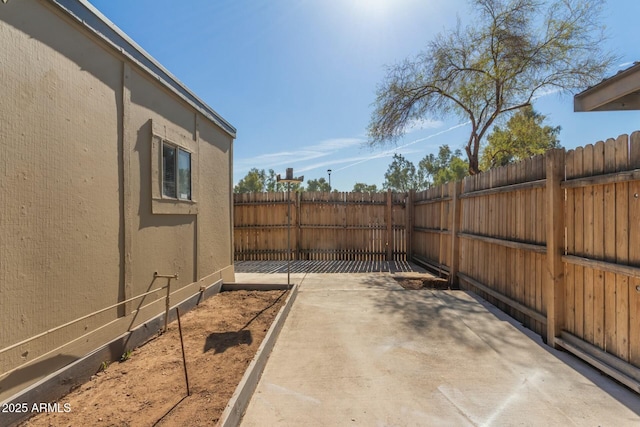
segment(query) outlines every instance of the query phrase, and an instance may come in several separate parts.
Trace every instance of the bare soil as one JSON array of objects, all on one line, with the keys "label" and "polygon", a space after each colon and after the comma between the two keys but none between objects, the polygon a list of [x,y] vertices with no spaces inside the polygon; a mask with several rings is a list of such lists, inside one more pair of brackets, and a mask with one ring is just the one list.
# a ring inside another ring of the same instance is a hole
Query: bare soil
[{"label": "bare soil", "polygon": [[114,362],[103,371],[96,374],[90,381],[59,400],[60,406],[69,403],[70,413],[42,413],[25,422],[22,426],[176,426],[214,425],[218,420],[286,298],[287,291],[232,291],[217,294],[182,316],[181,320],[191,396],[187,396],[178,326],[176,321],[169,325],[168,331],[135,350],[122,362]]},{"label": "bare soil", "polygon": [[449,285],[447,280],[445,279],[433,277],[423,278],[401,277],[393,277],[404,289],[413,290],[427,289],[436,290],[445,290],[449,289]]}]

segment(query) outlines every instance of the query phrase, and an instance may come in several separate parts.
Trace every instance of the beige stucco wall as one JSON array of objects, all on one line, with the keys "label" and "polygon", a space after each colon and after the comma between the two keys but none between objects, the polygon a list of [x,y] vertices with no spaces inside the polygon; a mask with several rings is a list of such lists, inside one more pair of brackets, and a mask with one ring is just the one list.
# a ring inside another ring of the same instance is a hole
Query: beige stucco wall
[{"label": "beige stucco wall", "polygon": [[[50,372],[78,358],[164,310],[164,290],[48,333],[47,331],[137,295],[166,285],[166,279],[153,280],[153,273],[180,275],[173,283],[172,303],[177,303],[220,278],[233,281],[230,216],[231,136],[127,59],[45,1],[23,0],[0,4],[0,149],[0,402]],[[152,207],[152,135],[160,130],[174,139],[182,138],[192,151],[195,201],[192,213],[154,214]]]}]

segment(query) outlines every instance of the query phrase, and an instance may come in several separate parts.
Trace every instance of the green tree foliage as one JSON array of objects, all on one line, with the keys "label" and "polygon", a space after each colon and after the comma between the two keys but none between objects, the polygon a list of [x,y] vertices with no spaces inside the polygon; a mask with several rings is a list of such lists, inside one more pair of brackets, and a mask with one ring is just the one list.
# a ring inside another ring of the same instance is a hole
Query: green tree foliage
[{"label": "green tree foliage", "polygon": [[406,159],[400,154],[395,153],[385,175],[385,181],[383,184],[383,189],[391,189],[392,191],[403,192],[420,187],[420,179],[417,175],[415,165]]},{"label": "green tree foliage", "polygon": [[361,193],[374,193],[378,192],[377,185],[373,184],[374,185],[370,185],[363,183],[355,183],[352,192]]},{"label": "green tree foliage", "polygon": [[459,150],[452,152],[448,145],[444,145],[439,148],[438,155],[429,154],[422,159],[419,164],[419,168],[423,173],[424,179],[428,185],[437,185],[456,180],[459,180],[468,175],[468,163],[462,159],[462,152]]},{"label": "green tree foliage", "polygon": [[259,170],[256,168],[252,168],[247,174],[244,178],[242,178],[234,188],[234,193],[244,193],[259,192],[263,192],[265,187],[265,170]]},{"label": "green tree foliage", "polygon": [[307,186],[306,191],[315,192],[330,192],[331,190],[329,183],[325,180],[326,179],[322,177],[318,179],[313,179],[307,180]]},{"label": "green tree foliage", "polygon": [[560,147],[558,136],[562,127],[558,126],[554,127],[543,124],[547,117],[535,111],[531,106],[527,106],[515,114],[508,120],[504,129],[498,126],[494,127],[492,131],[487,138],[488,143],[482,152],[481,165],[484,170],[522,160],[537,154],[542,154],[552,148]]},{"label": "green tree foliage", "polygon": [[[270,168],[268,172],[263,169],[252,168],[238,183],[234,188],[234,193],[270,192],[287,192],[287,183],[277,182],[277,176],[274,170]],[[304,186],[301,184],[291,184],[290,189],[297,192],[304,191]]]},{"label": "green tree foliage", "polygon": [[452,152],[448,145],[442,145],[439,149],[438,155],[429,154],[420,161],[417,168],[412,162],[406,159],[401,154],[394,154],[393,159],[385,175],[384,189],[389,189],[400,192],[405,192],[411,189],[418,191],[428,188],[432,185],[437,185],[460,179],[468,175],[468,163],[461,158],[462,154],[460,150]]},{"label": "green tree foliage", "polygon": [[265,183],[265,191],[270,192],[282,192],[286,191],[286,184],[284,183],[277,182],[277,175],[273,169],[269,169],[268,174],[266,174]]},{"label": "green tree foliage", "polygon": [[396,141],[415,120],[452,115],[470,123],[471,131],[465,147],[471,175],[480,172],[479,155],[482,140],[498,118],[510,116],[514,112],[531,103],[535,96],[550,90],[565,92],[579,91],[599,81],[616,58],[604,49],[605,34],[599,18],[605,0],[470,0],[477,16],[472,25],[464,27],[459,23],[456,28],[439,34],[430,42],[422,53],[389,68],[385,79],[378,89],[375,107],[369,127],[370,145],[375,146]]}]

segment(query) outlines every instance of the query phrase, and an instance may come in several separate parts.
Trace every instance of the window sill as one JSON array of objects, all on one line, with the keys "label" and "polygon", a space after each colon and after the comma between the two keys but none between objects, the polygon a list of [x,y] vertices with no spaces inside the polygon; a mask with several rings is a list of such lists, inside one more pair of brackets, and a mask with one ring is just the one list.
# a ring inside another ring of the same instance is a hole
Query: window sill
[{"label": "window sill", "polygon": [[185,200],[166,198],[159,199],[157,198],[152,198],[152,214],[171,214],[194,215],[198,215],[198,205],[196,201],[192,200]]}]

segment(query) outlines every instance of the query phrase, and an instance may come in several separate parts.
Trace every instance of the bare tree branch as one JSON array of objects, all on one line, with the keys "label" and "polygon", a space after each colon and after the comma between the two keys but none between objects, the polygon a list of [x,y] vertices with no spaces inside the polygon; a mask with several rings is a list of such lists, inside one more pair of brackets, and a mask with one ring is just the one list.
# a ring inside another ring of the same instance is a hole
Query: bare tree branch
[{"label": "bare tree branch", "polygon": [[498,119],[531,104],[537,94],[550,87],[565,92],[580,90],[600,80],[616,57],[602,48],[605,34],[598,23],[604,0],[471,0],[480,19],[472,26],[463,27],[459,22],[454,30],[438,34],[414,60],[408,60],[389,68],[386,78],[378,89],[375,107],[369,127],[370,145],[382,145],[400,139],[411,120],[426,117],[455,115],[471,122],[471,131],[465,148],[469,161],[470,174],[479,172],[478,155],[484,136]]}]

